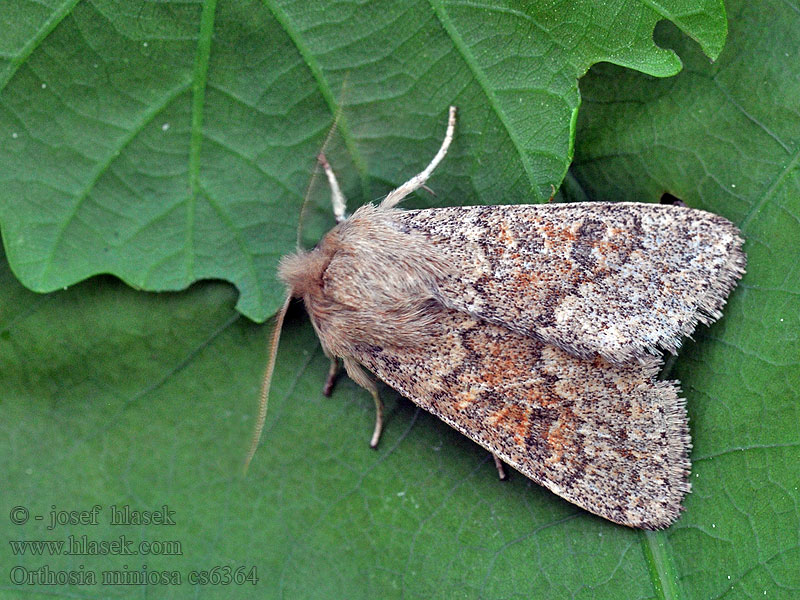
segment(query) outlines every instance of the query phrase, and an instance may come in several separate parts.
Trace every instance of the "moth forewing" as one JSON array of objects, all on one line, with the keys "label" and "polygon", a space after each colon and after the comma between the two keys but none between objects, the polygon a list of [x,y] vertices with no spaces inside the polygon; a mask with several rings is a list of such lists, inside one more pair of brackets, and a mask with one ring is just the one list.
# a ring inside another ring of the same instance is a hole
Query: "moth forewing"
[{"label": "moth forewing", "polygon": [[723,218],[690,209],[639,204],[591,204],[528,206],[462,207],[408,211],[394,208],[405,196],[424,185],[452,142],[456,113],[452,106],[443,145],[426,169],[389,194],[379,206],[366,205],[344,220],[344,197],[326,160],[321,160],[329,180],[338,223],[313,250],[284,257],[279,273],[292,296],[302,297],[324,350],[334,361],[341,358],[349,376],[374,395],[377,411],[372,446],[380,435],[382,407],[375,384],[362,367],[542,485],[587,510],[620,524],[651,529],[668,526],[678,517],[688,484],[690,442],[684,405],[675,382],[656,380],[662,360],[649,354],[659,348],[673,350],[697,323],[716,319],[725,298],[745,269],[738,230]]},{"label": "moth forewing", "polygon": [[707,324],[719,318],[722,305],[744,271],[745,261],[738,229],[726,219],[707,212],[679,206],[633,203],[577,203],[573,204],[457,207],[397,213],[395,220],[411,232],[421,233],[460,274],[439,284],[439,300],[445,305],[512,329],[587,359],[599,355],[616,364],[645,359],[664,349],[675,353],[684,337],[692,333],[698,322]]}]

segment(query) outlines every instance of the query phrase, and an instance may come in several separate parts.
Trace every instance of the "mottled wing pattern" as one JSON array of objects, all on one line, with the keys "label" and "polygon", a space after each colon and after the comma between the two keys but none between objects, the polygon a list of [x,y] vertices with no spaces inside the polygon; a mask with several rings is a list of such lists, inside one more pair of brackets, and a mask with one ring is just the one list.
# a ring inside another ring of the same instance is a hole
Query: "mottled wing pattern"
[{"label": "mottled wing pattern", "polygon": [[679,516],[681,499],[689,490],[688,475],[690,464],[687,456],[690,445],[683,399],[678,398],[675,383],[653,379],[659,362],[652,358],[645,364],[614,366],[600,358],[584,360],[520,334],[459,312],[434,305],[430,309],[438,312],[429,337],[417,347],[384,347],[363,343],[355,344],[353,356],[383,381],[540,484],[573,503],[616,523],[652,529],[666,527]]},{"label": "mottled wing pattern", "polygon": [[722,217],[687,207],[622,203],[579,203],[571,204],[520,206],[463,207],[394,212],[392,217],[400,230],[423,233],[453,266],[454,275],[440,284],[438,294],[444,304],[557,346],[584,358],[600,355],[617,364],[644,358],[661,348],[675,352],[684,337],[695,329],[697,322],[709,323],[718,318],[726,297],[744,271],[745,260],[737,227]]}]

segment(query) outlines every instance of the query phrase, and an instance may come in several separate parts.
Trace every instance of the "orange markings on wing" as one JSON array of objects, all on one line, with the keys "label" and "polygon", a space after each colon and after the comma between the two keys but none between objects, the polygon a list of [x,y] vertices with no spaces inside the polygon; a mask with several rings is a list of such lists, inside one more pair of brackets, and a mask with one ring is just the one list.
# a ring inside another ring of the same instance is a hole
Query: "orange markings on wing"
[{"label": "orange markings on wing", "polygon": [[487,416],[487,420],[501,429],[513,432],[516,443],[525,447],[525,439],[530,429],[530,414],[519,404],[507,404],[497,410],[489,411]]},{"label": "orange markings on wing", "polygon": [[566,453],[570,456],[574,456],[574,452],[571,447],[575,445],[576,436],[575,432],[577,420],[571,409],[567,408],[562,408],[558,421],[555,422],[544,435],[545,440],[551,449],[551,460],[558,462],[563,461],[563,454]]}]

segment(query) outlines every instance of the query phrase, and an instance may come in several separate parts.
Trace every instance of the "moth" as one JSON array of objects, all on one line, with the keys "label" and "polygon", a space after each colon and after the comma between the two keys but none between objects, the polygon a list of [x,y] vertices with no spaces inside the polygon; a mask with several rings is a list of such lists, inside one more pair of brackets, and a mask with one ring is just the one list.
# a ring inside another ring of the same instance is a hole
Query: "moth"
[{"label": "moth", "polygon": [[690,439],[684,400],[679,396],[678,381],[658,381],[662,349],[674,353],[697,324],[715,321],[746,266],[739,229],[723,217],[686,207],[640,203],[591,203],[457,207],[402,211],[396,206],[408,195],[423,186],[449,149],[455,130],[455,108],[451,106],[445,139],[429,166],[375,204],[367,204],[345,217],[345,198],[327,161],[320,157],[330,184],[336,224],[311,251],[300,250],[281,259],[278,274],[287,287],[287,300],[278,316],[259,417],[262,424],[279,332],[290,298],[302,298],[323,349],[332,362],[325,390],[329,393],[340,359],[348,375],[374,397],[377,418],[370,445],[376,446],[381,435],[383,406],[372,374],[540,485],[588,511],[619,524],[646,529],[666,528],[679,517],[683,496],[690,491]]}]

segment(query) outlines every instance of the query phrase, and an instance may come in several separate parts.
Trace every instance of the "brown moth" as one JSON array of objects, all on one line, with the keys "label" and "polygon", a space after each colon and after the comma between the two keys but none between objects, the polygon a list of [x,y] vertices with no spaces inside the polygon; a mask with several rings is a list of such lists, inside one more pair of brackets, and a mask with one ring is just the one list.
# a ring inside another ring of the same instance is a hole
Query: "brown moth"
[{"label": "brown moth", "polygon": [[[684,400],[678,396],[678,381],[657,381],[662,349],[674,352],[700,321],[707,324],[720,317],[724,301],[746,268],[739,229],[722,217],[688,207],[631,203],[593,203],[460,207],[405,211],[395,207],[404,197],[423,186],[446,153],[454,134],[455,109],[451,107],[447,132],[440,149],[426,169],[387,195],[378,206],[367,204],[345,219],[345,200],[330,166],[320,157],[331,187],[337,225],[312,249],[283,257],[278,273],[289,289],[287,302],[279,315],[272,350],[290,297],[302,298],[326,355],[333,360],[325,391],[329,391],[340,359],[351,379],[371,392],[378,412],[371,445],[378,444],[382,426],[382,404],[371,373],[542,486],[587,510],[619,524],[648,529],[666,528],[680,516],[682,498],[690,490],[690,441]],[[262,423],[274,360],[274,350],[262,390]]]}]

